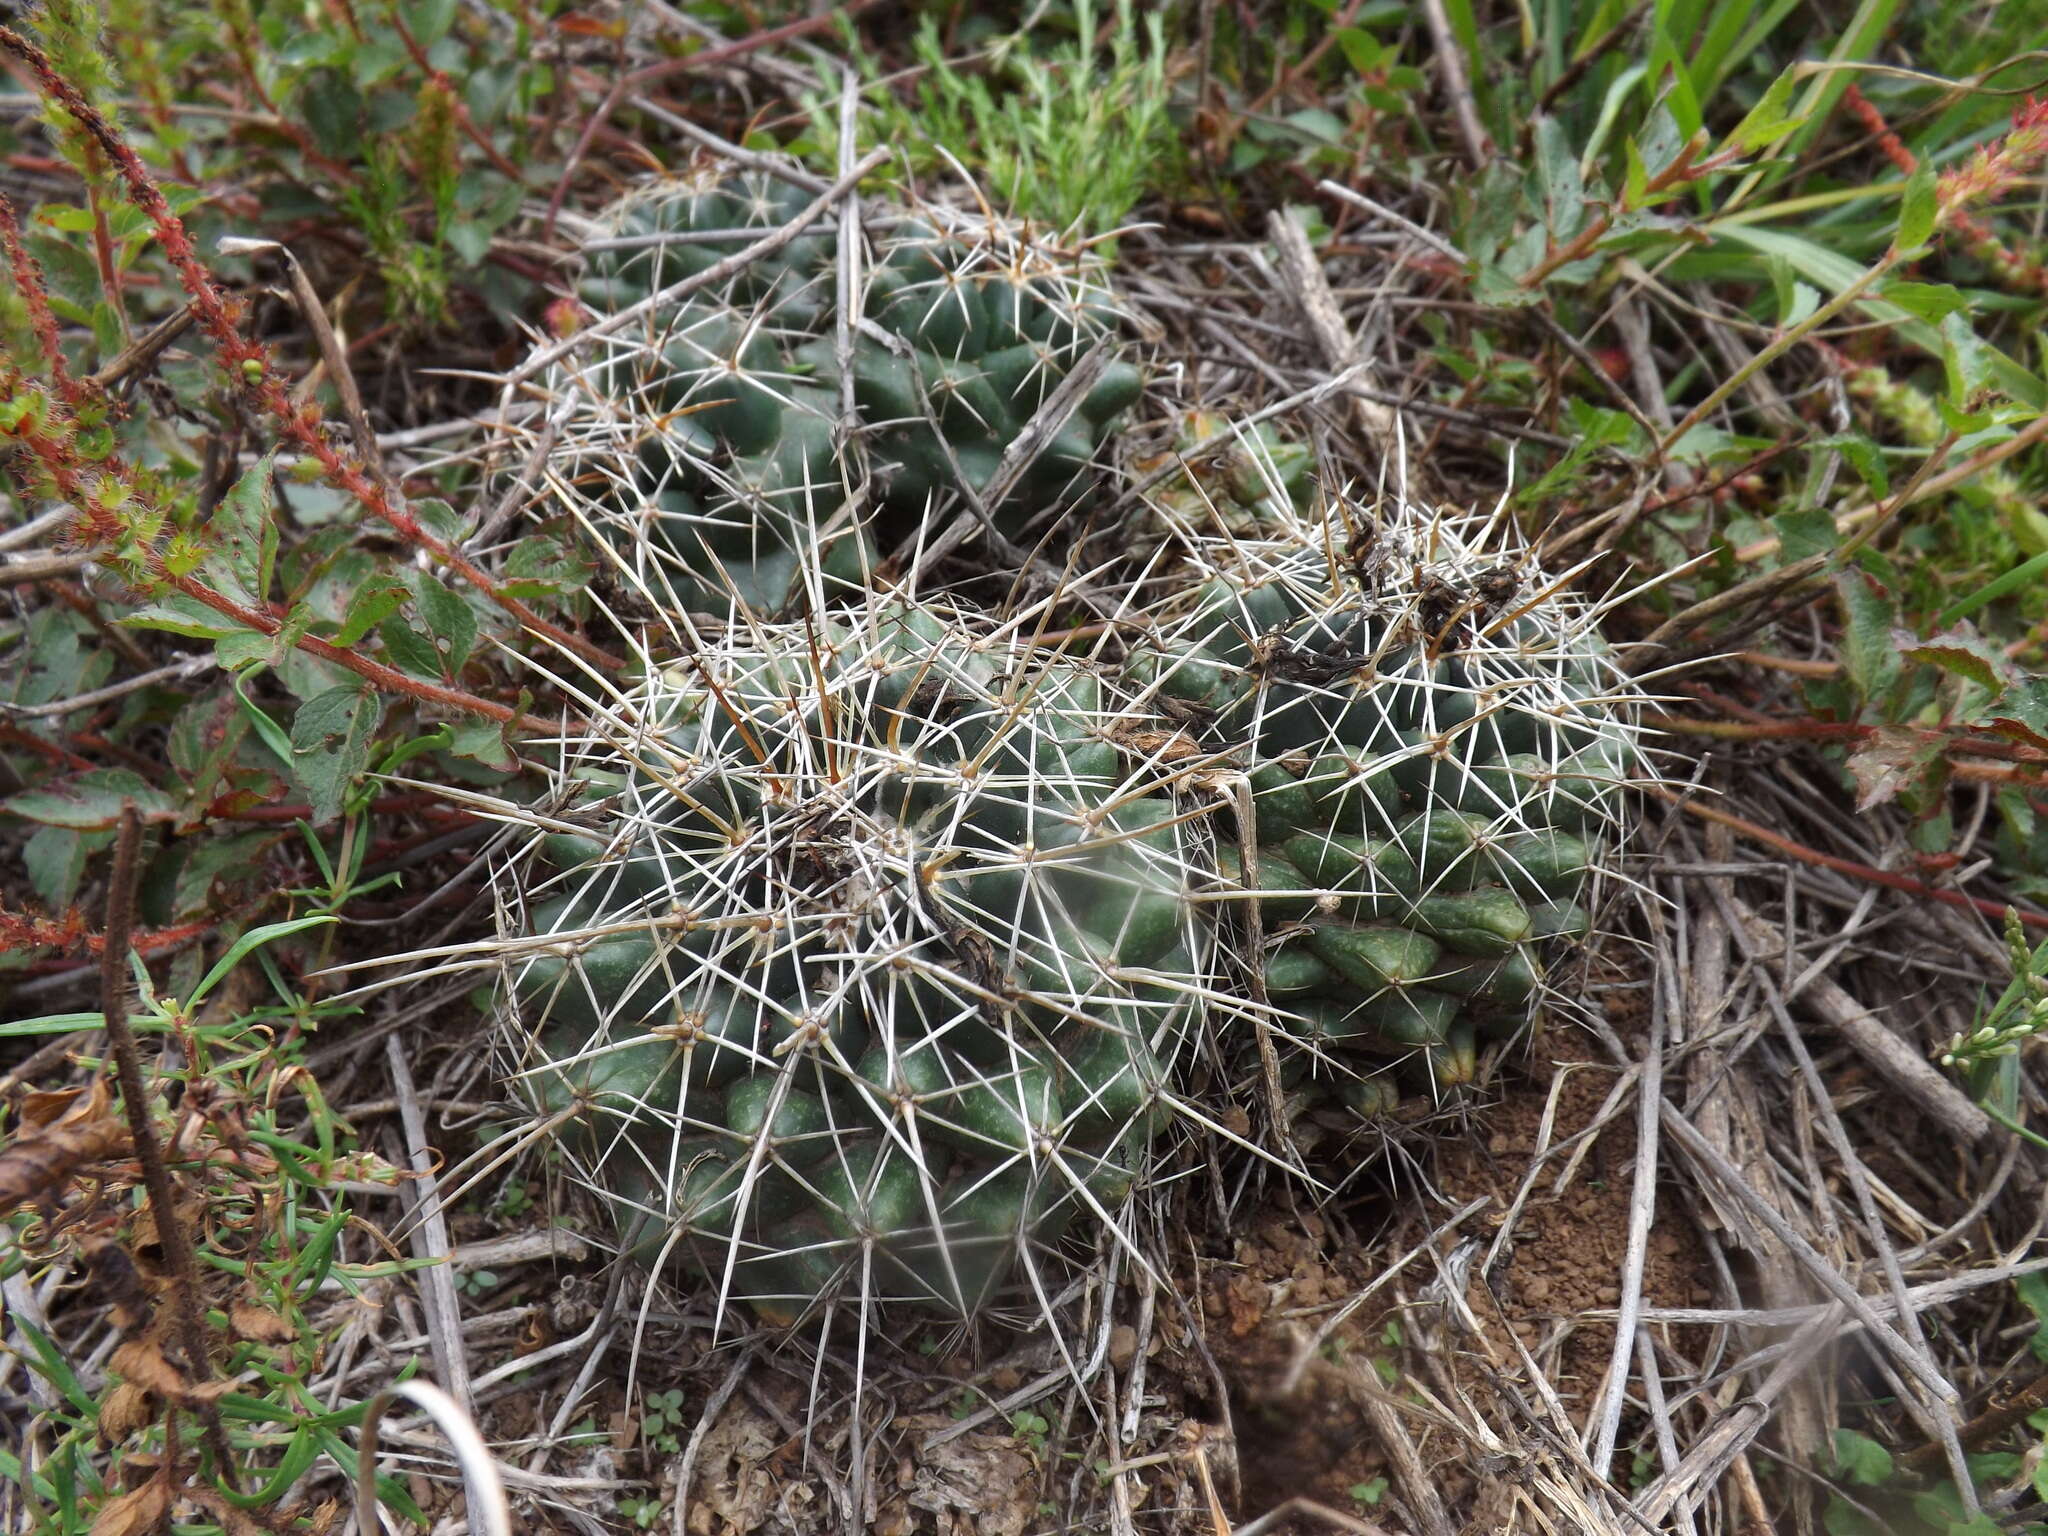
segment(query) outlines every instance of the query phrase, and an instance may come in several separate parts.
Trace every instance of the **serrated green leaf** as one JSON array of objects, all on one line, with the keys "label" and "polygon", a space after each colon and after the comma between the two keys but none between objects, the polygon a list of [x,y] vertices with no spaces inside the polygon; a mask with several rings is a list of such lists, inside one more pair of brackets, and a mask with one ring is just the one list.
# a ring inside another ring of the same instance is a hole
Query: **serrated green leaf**
[{"label": "serrated green leaf", "polygon": [[1791,116],[1791,104],[1798,78],[1796,66],[1788,66],[1773,81],[1756,104],[1727,136],[1726,143],[1745,155],[1753,154],[1775,143],[1799,127],[1801,119]]},{"label": "serrated green leaf", "polygon": [[1939,326],[1946,383],[1947,403],[1960,412],[1970,411],[1980,396],[1995,389],[1990,351],[1963,314],[1952,312],[1941,318]]},{"label": "serrated green leaf", "polygon": [[1834,1456],[1838,1474],[1857,1486],[1878,1487],[1889,1481],[1894,1473],[1893,1457],[1881,1444],[1854,1430],[1839,1427],[1834,1433]]},{"label": "serrated green leaf", "polygon": [[474,612],[465,600],[430,573],[420,572],[415,575],[415,592],[422,618],[443,649],[448,675],[458,673],[473,649],[478,626]]},{"label": "serrated green leaf", "polygon": [[378,634],[389,662],[408,675],[437,682],[442,680],[441,654],[431,640],[408,625],[401,618],[393,617],[384,619],[378,626]]},{"label": "serrated green leaf", "polygon": [[1997,699],[1983,709],[1977,723],[1996,734],[2039,750],[2048,751],[2048,679],[2026,678],[2003,690]]},{"label": "serrated green leaf", "polygon": [[399,609],[406,596],[406,586],[394,580],[373,582],[355,590],[339,629],[332,638],[332,643],[343,648],[355,646],[366,634]]},{"label": "serrated green leaf", "polygon": [[267,454],[241,476],[219,502],[205,525],[211,549],[203,568],[221,594],[232,598],[244,607],[260,610],[266,606],[276,551],[274,454]]},{"label": "serrated green leaf", "polygon": [[1882,450],[1869,438],[1859,433],[1842,433],[1817,439],[1812,446],[1817,451],[1834,450],[1840,452],[1874,497],[1882,499],[1890,494],[1888,470]]},{"label": "serrated green leaf", "polygon": [[[23,849],[23,863],[35,894],[47,910],[60,913],[71,905],[77,894],[94,834],[67,826],[43,825],[29,837]],[[95,839],[103,844],[104,834]]]},{"label": "serrated green leaf", "polygon": [[1903,664],[1892,636],[1900,617],[1890,594],[1865,572],[1853,570],[1841,572],[1836,582],[1847,619],[1841,645],[1844,670],[1865,700],[1873,700],[1885,692],[1897,678]]},{"label": "serrated green leaf", "polygon": [[1880,291],[1882,298],[1931,324],[1938,324],[1950,315],[1969,312],[1969,302],[1960,290],[1949,284],[1896,281],[1885,284]]},{"label": "serrated green leaf", "polygon": [[118,825],[124,808],[132,803],[143,820],[153,822],[174,819],[176,808],[171,797],[128,768],[93,769],[45,786],[23,791],[0,803],[0,808],[41,825],[77,829],[108,829]]},{"label": "serrated green leaf", "polygon": [[383,700],[360,686],[343,685],[323,691],[302,705],[293,723],[291,737],[292,771],[311,801],[314,823],[323,824],[338,815],[352,786],[369,765],[371,742],[381,718]]},{"label": "serrated green leaf", "polygon": [[2015,669],[2000,647],[1965,628],[1915,643],[1903,632],[1896,638],[1901,642],[1901,654],[1907,660],[1933,666],[1947,673],[1964,678],[1988,690],[1996,690],[2017,677]]},{"label": "serrated green leaf", "polygon": [[447,501],[439,498],[423,498],[411,503],[411,510],[428,531],[444,541],[452,544],[459,542],[467,531],[464,519]]},{"label": "serrated green leaf", "polygon": [[1902,254],[1916,252],[1927,244],[1934,231],[1937,208],[1937,185],[1935,168],[1931,158],[1923,157],[1908,178],[1902,192],[1899,221],[1893,249]]}]

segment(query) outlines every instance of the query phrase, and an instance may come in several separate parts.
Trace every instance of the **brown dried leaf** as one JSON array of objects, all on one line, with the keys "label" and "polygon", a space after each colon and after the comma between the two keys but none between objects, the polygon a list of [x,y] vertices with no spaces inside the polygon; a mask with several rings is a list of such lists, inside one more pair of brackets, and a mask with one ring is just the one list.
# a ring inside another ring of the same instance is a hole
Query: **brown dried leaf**
[{"label": "brown dried leaf", "polygon": [[153,1419],[148,1392],[135,1383],[123,1380],[113,1387],[102,1401],[98,1417],[98,1430],[102,1440],[111,1445],[118,1445]]},{"label": "brown dried leaf", "polygon": [[90,1536],[148,1536],[164,1524],[170,1510],[171,1490],[168,1478],[160,1473],[137,1489],[116,1498],[101,1507],[91,1527]]},{"label": "brown dried leaf", "polygon": [[106,1238],[88,1238],[83,1245],[83,1255],[90,1269],[93,1296],[110,1304],[117,1324],[124,1334],[134,1334],[150,1322],[154,1311],[152,1296],[163,1282],[144,1273],[130,1253],[121,1244]]},{"label": "brown dried leaf", "polygon": [[0,1217],[33,1200],[55,1198],[78,1167],[124,1153],[129,1145],[126,1125],[112,1114],[104,1082],[95,1082],[90,1089],[29,1094],[23,1102],[17,1135],[0,1152]]},{"label": "brown dried leaf", "polygon": [[182,1375],[164,1354],[158,1342],[146,1337],[127,1341],[115,1349],[109,1361],[112,1370],[137,1387],[173,1401],[181,1401],[188,1390]]},{"label": "brown dried leaf", "polygon": [[280,1344],[290,1342],[298,1337],[297,1330],[278,1312],[252,1302],[237,1301],[229,1309],[230,1325],[236,1335],[251,1342]]}]

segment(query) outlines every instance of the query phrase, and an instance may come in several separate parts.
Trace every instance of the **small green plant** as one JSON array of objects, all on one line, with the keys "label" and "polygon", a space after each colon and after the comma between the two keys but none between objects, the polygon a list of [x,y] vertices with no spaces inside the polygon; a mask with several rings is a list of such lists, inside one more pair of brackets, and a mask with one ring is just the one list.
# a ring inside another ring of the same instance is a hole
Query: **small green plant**
[{"label": "small green plant", "polygon": [[675,1454],[681,1451],[681,1437],[684,1426],[684,1393],[680,1388],[649,1393],[645,1396],[641,1421],[642,1442],[651,1449],[666,1454]]},{"label": "small green plant", "polygon": [[1383,1475],[1377,1475],[1370,1479],[1353,1484],[1347,1491],[1353,1502],[1361,1508],[1371,1508],[1379,1505],[1389,1488],[1389,1479]]},{"label": "small green plant", "polygon": [[[1157,8],[1116,0],[1106,51],[1096,45],[1102,19],[1095,0],[1075,0],[1069,17],[1052,7],[1038,32],[989,30],[977,57],[949,58],[936,16],[925,16],[912,49],[922,70],[914,107],[887,97],[866,132],[877,142],[905,146],[915,174],[940,174],[950,165],[963,167],[985,184],[999,209],[1069,236],[1101,236],[1119,227],[1136,203],[1157,185],[1177,145],[1170,116],[1163,18]],[[821,142],[836,142],[823,107],[814,107]],[[1056,17],[1070,35],[1047,47],[1042,38]]]},{"label": "small green plant", "polygon": [[1043,1457],[1051,1427],[1048,1419],[1029,1409],[1022,1409],[1011,1415],[1010,1422],[1011,1433],[1024,1443],[1035,1457]]},{"label": "small green plant", "polygon": [[635,1495],[620,1495],[616,1504],[619,1514],[636,1528],[643,1530],[651,1529],[661,1517],[664,1505],[659,1497]]},{"label": "small green plant", "polygon": [[497,1288],[501,1278],[493,1271],[486,1269],[477,1269],[465,1272],[458,1281],[458,1289],[466,1296],[475,1299],[486,1295]]}]

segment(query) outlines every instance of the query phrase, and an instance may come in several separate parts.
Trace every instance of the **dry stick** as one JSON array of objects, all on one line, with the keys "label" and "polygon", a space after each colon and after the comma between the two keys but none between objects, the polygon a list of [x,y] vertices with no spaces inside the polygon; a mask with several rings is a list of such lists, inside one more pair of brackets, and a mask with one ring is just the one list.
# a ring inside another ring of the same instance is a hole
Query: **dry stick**
[{"label": "dry stick", "polygon": [[1441,70],[1443,87],[1453,109],[1453,120],[1469,163],[1474,170],[1484,168],[1492,153],[1492,147],[1479,121],[1459,42],[1450,26],[1443,0],[1423,0],[1423,7],[1435,56]]},{"label": "dry stick", "polygon": [[430,1262],[422,1275],[422,1299],[426,1309],[430,1345],[444,1387],[471,1418],[475,1409],[470,1373],[462,1338],[459,1301],[452,1269],[447,1262],[450,1245],[431,1148],[427,1144],[425,1124],[405,1050],[396,1033],[386,1038],[386,1056],[399,1104],[411,1167],[421,1178],[413,1184],[415,1224],[410,1238],[417,1257]]},{"label": "dry stick", "polygon": [[[1917,1310],[1910,1305],[1898,1256],[1886,1234],[1870,1188],[1869,1176],[1857,1154],[1802,1036],[1790,1018],[1781,989],[1752,948],[1751,957],[1766,1000],[1819,1110],[1821,1122],[1848,1179],[1870,1242],[1877,1253],[1896,1307],[1902,1332],[1917,1348],[1927,1348]],[[1905,1406],[1922,1428],[1945,1447],[1968,1513],[1974,1514],[1974,1497],[1954,1423],[1907,1394]],[[1758,944],[1758,930],[1764,926],[1732,896],[1727,899],[1744,948]]]},{"label": "dry stick", "polygon": [[68,698],[37,705],[17,705],[0,700],[0,712],[18,720],[52,718],[114,700],[158,683],[195,676],[219,665],[213,655],[185,656],[176,661],[110,685]]},{"label": "dry stick", "polygon": [[733,61],[758,50],[836,26],[841,18],[850,18],[875,5],[880,0],[849,0],[842,4],[726,44],[632,71],[620,76],[584,128],[562,172],[558,185],[548,205],[545,227],[549,235],[579,164],[598,132],[628,94],[679,73],[698,70]]},{"label": "dry stick", "polygon": [[[1931,886],[1921,881],[1814,850],[1745,819],[1656,785],[1642,784],[1642,790],[1703,819],[1718,823],[1797,860],[1836,872],[2002,920],[2010,906]],[[2048,930],[2048,914],[2018,908],[2019,921],[2031,927]]]},{"label": "dry stick", "polygon": [[1605,1475],[1611,1465],[1627,1388],[1629,1358],[1634,1353],[1650,1227],[1654,1218],[1659,1146],[1657,1107],[1662,1100],[1664,1020],[1653,1011],[1648,1051],[1642,1066],[1639,1094],[1638,1136],[1622,1278],[1621,1306],[1603,1392],[1588,1427],[1592,1430],[1589,1459],[1594,1468]]},{"label": "dry stick", "polygon": [[[1911,491],[1904,505],[1940,494],[1968,480],[2028,447],[2048,434],[2048,412],[2044,412],[2008,439],[1979,451],[1952,468],[1932,476]],[[1860,524],[1886,511],[1887,502],[1873,502],[1839,514],[1834,521],[1837,531],[1845,534]],[[1781,541],[1774,536],[1737,548],[1732,557],[1739,563],[1750,563],[1776,552]]]},{"label": "dry stick", "polygon": [[285,268],[297,307],[312,334],[323,363],[339,397],[358,451],[373,475],[390,487],[376,433],[370,423],[346,353],[334,331],[323,304],[307,273],[289,248],[277,241],[228,237],[217,243],[223,254],[274,254]]},{"label": "dry stick", "polygon": [[[1356,339],[1344,319],[1330,284],[1301,224],[1284,208],[1270,212],[1267,231],[1274,245],[1282,276],[1307,320],[1325,360],[1333,373],[1355,373],[1365,366]],[[1398,457],[1396,420],[1391,410],[1351,390],[1353,410],[1362,431],[1385,462],[1394,464]]]},{"label": "dry stick", "polygon": [[[2004,1401],[1986,1409],[1966,1423],[1959,1432],[1963,1446],[1973,1448],[1983,1445],[2048,1406],[2048,1372],[2035,1378]],[[1945,1448],[1941,1443],[1932,1441],[1905,1455],[1900,1464],[1909,1472],[1922,1475],[1934,1472],[1944,1458]]]},{"label": "dry stick", "polygon": [[1666,1129],[1748,1210],[1824,1288],[1828,1289],[1893,1357],[1944,1405],[1952,1406],[1959,1400],[1957,1391],[1920,1349],[1914,1347],[1873,1309],[1870,1302],[1766,1201],[1672,1103],[1665,1099],[1660,1106]]},{"label": "dry stick", "polygon": [[89,382],[103,390],[110,388],[130,375],[147,369],[156,358],[191,327],[198,316],[189,303],[127,345],[124,349],[89,377]]},{"label": "dry stick", "polygon": [[[187,1363],[187,1380],[194,1388],[212,1379],[207,1336],[200,1306],[200,1287],[194,1251],[176,1208],[176,1195],[157,1140],[149,1109],[152,1100],[143,1080],[139,1045],[128,1016],[130,949],[142,823],[132,803],[123,805],[109,879],[105,939],[101,960],[102,1010],[135,1152],[142,1171],[156,1233],[172,1283],[173,1309]],[[232,1490],[239,1484],[216,1401],[199,1403],[207,1445],[216,1460],[221,1480]]]},{"label": "dry stick", "polygon": [[[1906,1096],[1947,1134],[1968,1145],[1978,1144],[1998,1128],[1989,1116],[1948,1078],[1844,990],[1824,977],[1815,977],[1797,995],[1871,1067]],[[1783,951],[1783,936],[1732,895],[1729,901],[1745,948],[1756,965],[1768,964]]]}]

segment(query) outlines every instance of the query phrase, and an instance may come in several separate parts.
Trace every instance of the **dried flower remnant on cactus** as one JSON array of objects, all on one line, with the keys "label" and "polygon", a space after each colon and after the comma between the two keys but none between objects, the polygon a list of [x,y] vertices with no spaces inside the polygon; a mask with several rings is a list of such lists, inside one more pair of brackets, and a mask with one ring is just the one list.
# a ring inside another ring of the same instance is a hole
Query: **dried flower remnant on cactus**
[{"label": "dried flower remnant on cactus", "polygon": [[759,627],[659,673],[619,711],[620,729],[568,747],[565,786],[583,791],[588,832],[543,836],[503,942],[505,1036],[516,1081],[538,1115],[560,1122],[580,1175],[617,1216],[622,1247],[654,1265],[674,1261],[731,1300],[783,1321],[834,1300],[919,1302],[963,1315],[1021,1293],[1073,1223],[1112,1223],[1148,1170],[1167,1114],[1166,1077],[1203,981],[1204,930],[1186,904],[1174,798],[1118,745],[1122,704],[1097,670],[1032,649],[962,615],[890,600],[794,628]]}]

